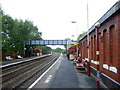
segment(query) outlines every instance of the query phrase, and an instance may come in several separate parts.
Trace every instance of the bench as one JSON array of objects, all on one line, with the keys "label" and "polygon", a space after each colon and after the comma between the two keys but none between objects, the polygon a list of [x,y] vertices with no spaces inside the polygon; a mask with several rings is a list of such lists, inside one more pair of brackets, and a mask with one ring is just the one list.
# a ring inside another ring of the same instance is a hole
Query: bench
[{"label": "bench", "polygon": [[73,60],[73,64],[81,63],[82,60],[78,57],[77,59]]},{"label": "bench", "polygon": [[73,64],[76,64],[78,61],[78,59],[74,59],[76,60],[73,60]]},{"label": "bench", "polygon": [[80,64],[79,62],[77,63],[76,64],[76,68],[81,70],[85,70],[85,60],[83,58]]}]

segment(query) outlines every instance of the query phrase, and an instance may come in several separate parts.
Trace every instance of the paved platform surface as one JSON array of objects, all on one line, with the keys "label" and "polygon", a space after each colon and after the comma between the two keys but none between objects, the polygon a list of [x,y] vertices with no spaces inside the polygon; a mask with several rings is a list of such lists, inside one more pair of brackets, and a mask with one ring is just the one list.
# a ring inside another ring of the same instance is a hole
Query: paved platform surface
[{"label": "paved platform surface", "polygon": [[96,82],[94,78],[90,77],[88,77],[86,72],[81,72],[83,73],[77,72],[77,71],[72,62],[73,61],[68,60],[64,55],[60,66],[56,73],[56,74],[52,82],[51,81],[51,86],[50,84],[49,88],[96,88]]},{"label": "paved platform surface", "polygon": [[40,79],[37,83],[32,86],[32,88],[96,88],[96,82],[94,78],[92,77],[88,77],[86,72],[78,72],[73,64],[73,62],[67,59],[68,58],[64,55],[61,55],[59,59],[56,62],[52,68]]},{"label": "paved platform surface", "polygon": [[59,68],[57,71],[53,80],[51,83],[52,84],[48,87],[51,88],[79,88],[79,80],[78,80],[75,68],[73,66],[72,62],[68,60],[67,59],[65,56],[63,56],[60,67]]}]

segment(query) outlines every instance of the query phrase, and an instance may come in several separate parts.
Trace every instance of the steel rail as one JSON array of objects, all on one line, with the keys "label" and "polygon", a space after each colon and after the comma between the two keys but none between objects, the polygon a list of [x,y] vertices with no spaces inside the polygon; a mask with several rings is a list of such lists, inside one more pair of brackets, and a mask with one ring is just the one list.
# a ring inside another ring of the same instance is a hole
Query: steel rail
[{"label": "steel rail", "polygon": [[[17,87],[22,83],[26,81],[26,80],[32,76],[33,76],[38,72],[45,68],[46,67],[50,65],[50,63],[52,63],[56,58],[57,60],[58,56],[54,56],[53,54],[53,57],[44,58],[43,60],[39,60],[39,61],[32,63],[34,62],[27,64],[29,65],[26,65],[22,67],[17,68],[17,66],[15,70],[9,72],[5,72],[2,76],[1,74],[1,77],[4,77],[3,80],[2,84],[3,88],[13,88]],[[11,68],[13,66],[12,64]],[[18,81],[17,83],[15,82]],[[19,64],[21,64],[20,62]],[[15,63],[14,65],[16,65]],[[49,59],[51,60],[48,60]]]}]

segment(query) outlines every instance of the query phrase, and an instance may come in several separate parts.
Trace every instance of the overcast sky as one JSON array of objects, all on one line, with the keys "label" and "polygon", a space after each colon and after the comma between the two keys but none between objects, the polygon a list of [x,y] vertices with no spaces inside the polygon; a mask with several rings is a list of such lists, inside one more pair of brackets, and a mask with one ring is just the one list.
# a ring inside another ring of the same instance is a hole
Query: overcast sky
[{"label": "overcast sky", "polygon": [[[42,32],[42,38],[48,40],[56,40],[68,38],[72,38],[72,35],[78,35],[84,31],[87,31],[87,0],[0,0],[1,5],[3,10],[4,10],[5,14],[9,14],[11,17],[25,20],[26,19],[33,21],[34,25],[36,25],[39,29],[40,32]],[[88,0],[89,20],[89,28],[109,9],[119,0]],[[76,23],[71,23],[71,21],[76,21]],[[76,39],[76,37],[73,38]]]}]

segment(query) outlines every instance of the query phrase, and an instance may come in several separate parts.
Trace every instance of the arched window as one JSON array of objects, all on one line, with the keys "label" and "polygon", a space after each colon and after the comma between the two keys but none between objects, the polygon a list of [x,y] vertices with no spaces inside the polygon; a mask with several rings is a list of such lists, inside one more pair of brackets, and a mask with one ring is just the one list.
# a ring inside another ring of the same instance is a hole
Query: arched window
[{"label": "arched window", "polygon": [[96,35],[94,35],[93,42],[93,60],[96,60]]},{"label": "arched window", "polygon": [[106,63],[107,56],[106,58],[107,54],[107,47],[106,49],[107,45],[107,31],[106,33],[107,29],[104,29],[103,32],[103,62]]},{"label": "arched window", "polygon": [[110,32],[109,30],[110,34],[109,32],[110,37],[109,35],[110,41],[110,64],[113,65],[113,60],[114,62],[113,58],[114,59],[117,47],[116,44],[116,36],[115,25],[111,25],[109,28]]},{"label": "arched window", "polygon": [[91,37],[91,45],[90,43],[91,47],[90,51],[91,49],[91,60],[93,60],[93,43],[94,45],[93,41],[93,37]]}]

